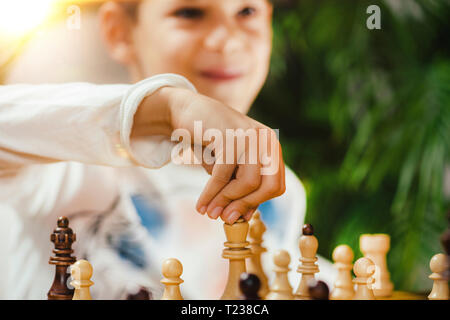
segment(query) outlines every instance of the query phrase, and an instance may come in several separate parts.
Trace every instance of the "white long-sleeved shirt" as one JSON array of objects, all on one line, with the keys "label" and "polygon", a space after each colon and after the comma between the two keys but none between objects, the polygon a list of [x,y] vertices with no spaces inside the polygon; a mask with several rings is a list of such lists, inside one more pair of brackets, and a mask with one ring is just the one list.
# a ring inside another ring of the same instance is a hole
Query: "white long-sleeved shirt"
[{"label": "white long-sleeved shirt", "polygon": [[[95,299],[121,299],[143,287],[151,291],[157,300],[162,291],[160,266],[165,258],[174,257],[182,261],[184,269],[182,291],[186,299],[214,299],[219,297],[226,281],[227,263],[221,256],[225,239],[221,220],[213,221],[195,212],[195,203],[209,177],[202,167],[170,164],[170,156],[174,143],[168,137],[154,136],[129,141],[134,113],[144,97],[165,84],[196,90],[185,78],[168,74],[150,78],[133,85],[96,85],[84,83],[75,83],[56,85],[22,85],[0,86],[0,212],[8,212],[13,218],[9,227],[10,239],[0,239],[0,245],[7,245],[7,281],[2,284],[5,299],[45,299],[54,277],[54,267],[48,264],[53,244],[48,240],[59,216],[69,216],[71,228],[78,234],[74,247],[76,257],[88,259],[94,267],[92,294]],[[284,248],[290,252],[294,267],[299,256],[297,243],[306,210],[305,193],[300,181],[290,170],[286,169],[286,194],[262,204],[259,209],[268,229],[263,242],[270,251],[263,256],[264,265],[270,279],[272,265],[270,257],[274,250]],[[322,279],[330,281],[334,275],[327,260],[319,259]],[[295,288],[299,277],[291,271],[290,278]]]}]

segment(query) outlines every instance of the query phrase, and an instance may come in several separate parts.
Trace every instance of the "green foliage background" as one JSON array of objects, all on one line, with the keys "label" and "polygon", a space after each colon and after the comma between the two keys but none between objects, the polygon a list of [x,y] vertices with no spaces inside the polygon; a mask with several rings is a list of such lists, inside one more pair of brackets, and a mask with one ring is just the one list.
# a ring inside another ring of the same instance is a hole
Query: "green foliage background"
[{"label": "green foliage background", "polygon": [[[305,0],[297,1],[279,0],[275,10],[274,25],[274,50],[270,77],[250,115],[279,130],[286,163],[298,174],[305,186],[308,198],[307,221],[314,225],[319,241],[319,254],[329,258],[336,245],[346,243],[352,247],[357,258],[361,256],[359,249],[359,236],[364,233],[387,233],[391,235],[391,249],[388,255],[388,264],[396,289],[421,292],[429,290],[432,284],[429,278],[429,261],[432,255],[443,251],[439,239],[446,226],[446,213],[449,208],[449,199],[444,196],[444,167],[449,164],[450,136],[450,2],[446,0],[407,0],[373,1]],[[367,7],[375,3],[381,7],[381,30],[370,30],[366,27]]]}]

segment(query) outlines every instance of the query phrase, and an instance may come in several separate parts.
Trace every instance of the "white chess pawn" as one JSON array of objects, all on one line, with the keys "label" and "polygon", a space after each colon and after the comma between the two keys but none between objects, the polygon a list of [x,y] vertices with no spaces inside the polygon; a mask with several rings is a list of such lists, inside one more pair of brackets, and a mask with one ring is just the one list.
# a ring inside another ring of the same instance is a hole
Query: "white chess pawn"
[{"label": "white chess pawn", "polygon": [[181,277],[183,271],[183,267],[180,261],[174,258],[171,258],[164,261],[162,267],[162,273],[164,277],[160,282],[165,285],[165,289],[161,300],[183,300],[180,289],[180,284],[184,282],[180,277]]},{"label": "white chess pawn", "polygon": [[73,296],[73,300],[92,300],[90,293],[90,288],[94,283],[90,279],[93,273],[93,269],[91,265],[88,261],[84,260],[79,260],[73,264],[70,269],[71,271],[72,280],[70,284],[75,288],[74,294]]},{"label": "white chess pawn", "polygon": [[373,291],[371,287],[373,280],[372,276],[375,271],[375,265],[371,259],[362,257],[355,262],[353,270],[356,276],[356,277],[353,281],[356,285],[356,291],[353,300],[375,300],[375,295],[374,297]]},{"label": "white chess pawn", "polygon": [[331,293],[330,298],[332,300],[352,300],[355,293],[354,290],[354,285],[352,279],[351,271],[353,267],[352,263],[354,256],[352,249],[347,245],[340,245],[334,249],[332,256],[334,262],[335,262],[334,266],[338,272],[334,287]]},{"label": "white chess pawn", "polygon": [[275,278],[271,287],[270,288],[270,293],[266,296],[266,300],[293,300],[294,297],[292,293],[293,289],[289,282],[288,277],[288,273],[290,270],[289,266],[291,259],[289,253],[285,250],[278,250],[274,255],[274,262],[275,266],[273,270],[275,273]]},{"label": "white chess pawn", "polygon": [[448,269],[448,257],[444,254],[440,253],[433,256],[430,262],[430,268],[433,273],[428,277],[434,281],[432,290],[428,297],[429,300],[448,300],[449,296],[448,279],[444,276],[444,272]]}]

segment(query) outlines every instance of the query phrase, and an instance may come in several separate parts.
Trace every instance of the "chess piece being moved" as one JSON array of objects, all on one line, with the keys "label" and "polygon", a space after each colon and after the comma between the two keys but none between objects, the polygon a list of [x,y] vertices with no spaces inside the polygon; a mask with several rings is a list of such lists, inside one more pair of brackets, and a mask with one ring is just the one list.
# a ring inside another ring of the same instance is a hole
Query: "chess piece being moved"
[{"label": "chess piece being moved", "polygon": [[72,245],[76,240],[76,235],[69,226],[69,220],[65,217],[60,217],[57,222],[57,226],[54,230],[49,239],[54,243],[54,251],[53,249],[54,256],[50,257],[49,264],[55,265],[55,275],[53,283],[47,295],[49,300],[72,300],[74,292],[73,289],[68,288],[67,284],[70,275],[68,269],[72,264],[76,262],[76,258],[70,255],[73,254]]},{"label": "chess piece being moved", "polygon": [[428,297],[429,300],[448,300],[449,298],[448,278],[444,276],[448,267],[447,262],[448,264],[447,256],[441,253],[433,256],[430,262],[430,267],[432,274],[428,277],[434,281],[432,290]]},{"label": "chess piece being moved", "polygon": [[390,280],[390,275],[387,267],[386,256],[390,248],[390,237],[386,234],[377,234],[371,235],[365,234],[367,235],[361,235],[360,240],[360,248],[365,257],[373,261],[377,267],[374,276],[375,282],[373,286],[373,292],[376,297],[388,297],[392,295],[393,289],[393,284]]},{"label": "chess piece being moved", "polygon": [[93,269],[91,265],[88,261],[84,260],[79,260],[71,266],[70,271],[71,269],[72,280],[70,284],[75,288],[74,294],[73,296],[73,300],[92,300],[90,292],[90,288],[94,283],[90,280],[93,273]]},{"label": "chess piece being moved", "polygon": [[314,231],[312,225],[306,224],[303,228],[303,234],[300,238],[299,243],[299,247],[301,255],[300,260],[300,264],[297,269],[297,273],[301,273],[301,279],[295,295],[295,300],[305,300],[309,299],[309,293],[308,282],[314,279],[314,274],[319,272],[319,268],[316,263],[318,259],[316,255],[318,247],[318,242],[317,238],[313,235]]},{"label": "chess piece being moved", "polygon": [[251,257],[251,249],[246,247],[250,244],[246,241],[249,225],[244,219],[240,218],[234,224],[230,225],[226,223],[224,225],[225,234],[228,241],[224,243],[225,248],[223,251],[222,257],[229,260],[229,270],[227,283],[223,294],[221,298],[223,300],[237,300],[241,295],[239,287],[240,275],[246,272],[246,266],[245,259]]},{"label": "chess piece being moved", "polygon": [[313,280],[308,283],[308,288],[311,301],[312,300],[329,300],[329,290],[328,286],[325,282]]},{"label": "chess piece being moved", "polygon": [[353,270],[356,276],[353,281],[356,285],[356,291],[353,300],[376,300],[372,289],[373,278],[372,277],[375,271],[375,265],[371,259],[363,257],[359,259],[355,262]]},{"label": "chess piece being moved", "polygon": [[337,270],[337,277],[332,291],[330,297],[331,300],[352,300],[354,295],[354,285],[352,279],[351,271],[353,267],[352,263],[354,257],[352,249],[347,245],[340,245],[334,249],[332,256],[334,262],[334,266]]},{"label": "chess piece being moved", "polygon": [[266,227],[263,222],[260,218],[260,214],[257,210],[253,216],[249,223],[249,232],[250,246],[252,254],[248,262],[247,271],[256,275],[257,275],[261,282],[261,286],[259,294],[263,298],[267,295],[268,291],[268,280],[261,263],[261,255],[268,250],[262,246],[263,236],[266,230]]},{"label": "chess piece being moved", "polygon": [[288,277],[288,273],[290,270],[289,266],[291,259],[289,253],[285,250],[278,250],[274,255],[274,259],[273,259],[275,267],[274,266],[273,272],[275,273],[275,277],[273,282],[270,288],[270,292],[265,299],[268,300],[294,300],[293,292],[292,294],[293,289],[289,282]]},{"label": "chess piece being moved", "polygon": [[162,273],[164,277],[160,282],[165,285],[165,289],[161,300],[183,300],[180,289],[180,284],[184,282],[180,277],[181,277],[183,271],[183,267],[180,261],[176,259],[172,258],[164,261],[162,267]]},{"label": "chess piece being moved", "polygon": [[240,275],[239,284],[239,288],[242,294],[241,298],[239,299],[244,300],[261,300],[261,298],[258,293],[260,290],[261,286],[261,282],[257,275],[245,272]]}]

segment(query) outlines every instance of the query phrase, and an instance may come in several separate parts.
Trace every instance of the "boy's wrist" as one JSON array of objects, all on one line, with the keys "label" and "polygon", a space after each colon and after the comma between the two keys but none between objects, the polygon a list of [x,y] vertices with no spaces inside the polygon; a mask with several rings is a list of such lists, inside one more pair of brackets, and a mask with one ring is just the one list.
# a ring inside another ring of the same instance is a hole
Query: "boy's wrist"
[{"label": "boy's wrist", "polygon": [[197,94],[190,90],[184,88],[170,87],[165,87],[163,94],[167,96],[168,101],[169,115],[169,120],[172,131],[181,127],[180,121],[183,117],[183,113],[186,108],[190,105],[194,98]]},{"label": "boy's wrist", "polygon": [[131,136],[133,138],[155,135],[164,135],[171,136],[173,129],[172,121],[173,113],[182,108],[183,100],[182,96],[189,92],[189,90],[167,86],[159,89],[152,94],[144,98],[141,103],[135,114]]}]

